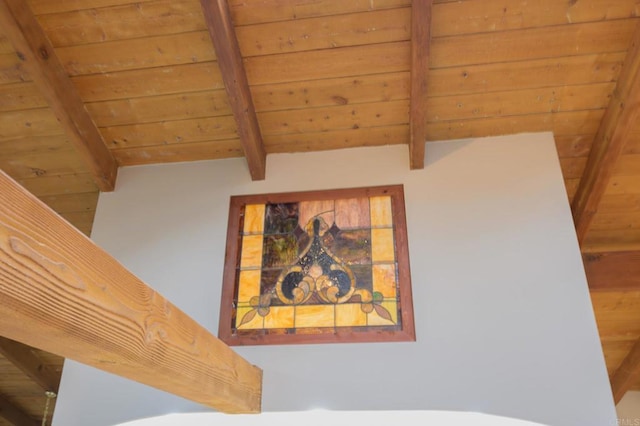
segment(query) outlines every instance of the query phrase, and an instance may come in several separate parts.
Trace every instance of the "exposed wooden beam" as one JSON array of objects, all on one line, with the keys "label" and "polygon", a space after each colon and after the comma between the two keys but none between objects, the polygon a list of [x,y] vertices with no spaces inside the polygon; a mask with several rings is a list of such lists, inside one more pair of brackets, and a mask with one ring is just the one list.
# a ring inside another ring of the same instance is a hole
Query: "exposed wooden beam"
[{"label": "exposed wooden beam", "polygon": [[640,379],[640,338],[635,344],[611,378],[612,393],[616,404],[622,399],[626,392],[632,388]]},{"label": "exposed wooden beam", "polygon": [[4,397],[0,394],[0,416],[15,425],[24,426],[35,426],[39,425],[39,422],[32,418],[26,413],[17,407]]},{"label": "exposed wooden beam", "polygon": [[0,171],[0,335],[23,343],[178,395],[224,412],[235,413],[256,413],[260,411],[261,395],[261,370],[247,362],[222,342],[127,270],[114,259],[5,174]]},{"label": "exposed wooden beam", "polygon": [[60,376],[50,368],[43,364],[39,357],[34,354],[32,348],[16,341],[0,336],[0,353],[36,383],[45,391],[51,391],[57,393],[60,380]]},{"label": "exposed wooden beam", "polygon": [[640,251],[625,251],[623,252],[583,253],[583,261],[590,291],[640,291]]},{"label": "exposed wooden beam", "polygon": [[62,125],[66,133],[87,165],[94,178],[99,189],[103,191],[110,191],[114,189],[118,166],[115,159],[107,147],[98,129],[85,108],[84,103],[57,56],[51,43],[30,9],[27,0],[0,0],[0,27],[12,44],[27,71],[49,104]]},{"label": "exposed wooden beam", "polygon": [[229,99],[230,105],[238,127],[238,131],[251,176],[253,180],[261,180],[265,178],[266,168],[266,153],[246,74],[228,5],[226,0],[200,0],[211,38],[215,47],[218,63]]},{"label": "exposed wooden beam", "polygon": [[410,139],[409,143],[410,169],[424,169],[425,145],[427,134],[426,112],[427,104],[427,82],[429,70],[431,14],[433,0],[414,0],[412,4],[411,21],[411,88],[410,121]]},{"label": "exposed wooden beam", "polygon": [[584,240],[593,218],[597,212],[601,200],[618,160],[629,137],[630,128],[640,117],[640,24],[638,24],[625,59],[617,84],[597,133],[579,186],[573,200],[572,207],[573,215],[577,236],[580,243]]}]

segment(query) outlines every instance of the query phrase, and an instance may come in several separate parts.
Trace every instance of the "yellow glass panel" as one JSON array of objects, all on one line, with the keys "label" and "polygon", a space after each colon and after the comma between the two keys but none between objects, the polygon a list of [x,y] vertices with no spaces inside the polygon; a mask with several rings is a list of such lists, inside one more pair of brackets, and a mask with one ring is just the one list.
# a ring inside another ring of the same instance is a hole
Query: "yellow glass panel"
[{"label": "yellow glass panel", "polygon": [[367,325],[367,315],[361,308],[361,303],[346,303],[344,304],[340,304],[335,306],[336,325],[341,327],[356,326],[363,326]]},{"label": "yellow glass panel", "polygon": [[261,270],[245,270],[240,272],[239,278],[238,291],[238,302],[249,302],[253,296],[259,296],[260,292],[260,288]]},{"label": "yellow glass panel", "polygon": [[381,197],[371,197],[370,200],[371,224],[372,227],[383,227],[392,226],[393,222],[392,221],[391,197],[387,196],[383,196]]},{"label": "yellow glass panel", "polygon": [[268,315],[265,317],[264,328],[294,328],[294,307],[290,306],[280,307],[274,307],[272,306]]},{"label": "yellow glass panel", "polygon": [[373,290],[382,293],[385,298],[389,298],[396,299],[396,280],[395,265],[391,264],[377,264],[372,266],[373,286]]},{"label": "yellow glass panel", "polygon": [[260,267],[262,263],[263,235],[248,235],[243,237],[242,249],[240,265],[243,268]]},{"label": "yellow glass panel", "polygon": [[375,309],[370,313],[367,314],[368,318],[368,325],[370,326],[393,325],[397,324],[397,301],[382,301],[381,306],[391,315],[391,320],[386,319],[378,314]]},{"label": "yellow glass panel", "polygon": [[318,327],[333,327],[335,322],[334,305],[304,305],[295,307],[295,328]]},{"label": "yellow glass panel", "polygon": [[258,234],[263,233],[264,227],[265,204],[259,204],[257,205],[245,205],[244,226],[244,230],[243,230],[245,234]]},{"label": "yellow glass panel", "polygon": [[[236,329],[259,329],[263,328],[263,323],[264,318],[256,313],[250,314],[250,312],[255,309],[251,307],[247,307],[245,308],[238,308],[236,312]],[[249,317],[244,317],[249,313]],[[255,315],[249,320],[251,315]],[[244,323],[243,325],[243,320],[248,320]]]},{"label": "yellow glass panel", "polygon": [[395,260],[393,230],[389,228],[383,229],[371,229],[372,245],[372,262],[394,262]]}]

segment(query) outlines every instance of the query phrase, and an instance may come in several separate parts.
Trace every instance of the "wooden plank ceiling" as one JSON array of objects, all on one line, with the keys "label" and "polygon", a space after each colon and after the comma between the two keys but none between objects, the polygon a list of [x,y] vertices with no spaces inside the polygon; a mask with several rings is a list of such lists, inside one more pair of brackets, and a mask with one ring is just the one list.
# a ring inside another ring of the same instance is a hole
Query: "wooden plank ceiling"
[{"label": "wooden plank ceiling", "polygon": [[[246,156],[248,172],[256,179],[264,176],[264,155],[404,143],[412,155],[407,167],[421,168],[422,142],[539,131],[553,131],[583,253],[607,365],[617,396],[630,387],[640,389],[640,123],[640,53],[640,0],[441,0],[414,2],[405,0],[134,0],[0,0],[0,167],[82,231],[90,234],[99,187],[106,191],[115,177],[110,161],[123,166]],[[0,396],[35,420],[41,414],[45,400],[41,390],[26,378],[21,381],[9,362],[0,358]],[[49,368],[59,371],[61,361],[37,351]]]}]

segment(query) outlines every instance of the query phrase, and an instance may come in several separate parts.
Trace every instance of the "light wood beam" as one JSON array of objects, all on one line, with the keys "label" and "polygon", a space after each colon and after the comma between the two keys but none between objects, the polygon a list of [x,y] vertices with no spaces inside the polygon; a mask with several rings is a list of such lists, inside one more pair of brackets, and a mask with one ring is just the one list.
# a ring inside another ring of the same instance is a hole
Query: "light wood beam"
[{"label": "light wood beam", "polygon": [[605,114],[598,129],[589,157],[588,161],[572,204],[572,211],[578,239],[580,243],[584,240],[593,218],[597,212],[601,200],[618,160],[629,137],[629,130],[640,117],[640,24],[638,24],[635,31],[618,80]]},{"label": "light wood beam", "polygon": [[39,422],[32,418],[26,413],[17,407],[1,395],[0,396],[0,417],[2,417],[11,423],[15,425],[24,426],[35,426],[39,425]]},{"label": "light wood beam", "polygon": [[621,252],[583,253],[583,261],[590,291],[640,291],[640,251],[625,251]]},{"label": "light wood beam", "polygon": [[253,180],[264,180],[266,171],[266,152],[252,99],[246,74],[228,5],[226,0],[200,0],[209,32],[215,48],[218,62],[229,100],[232,111],[238,126],[238,131],[251,176]]},{"label": "light wood beam", "polygon": [[414,0],[412,4],[411,21],[411,88],[410,121],[410,138],[409,143],[410,169],[424,169],[425,145],[427,135],[427,120],[426,116],[427,100],[427,85],[429,69],[430,44],[432,0]]},{"label": "light wood beam", "polygon": [[224,412],[235,413],[256,413],[260,411],[261,393],[261,370],[247,362],[222,342],[127,270],[114,259],[5,174],[0,171],[0,335],[23,343],[178,395]]},{"label": "light wood beam", "polygon": [[631,389],[640,379],[640,339],[639,339],[610,379],[614,400],[616,404],[623,398],[627,391]]},{"label": "light wood beam", "polygon": [[100,191],[110,191],[114,189],[118,166],[115,159],[105,144],[99,131],[85,108],[84,103],[57,56],[51,43],[30,9],[27,0],[0,0],[0,27],[12,44],[27,71],[52,109],[94,178]]},{"label": "light wood beam", "polygon": [[35,355],[30,347],[10,339],[0,336],[0,353],[36,383],[45,391],[51,391],[57,393],[60,380],[58,374],[48,367]]}]

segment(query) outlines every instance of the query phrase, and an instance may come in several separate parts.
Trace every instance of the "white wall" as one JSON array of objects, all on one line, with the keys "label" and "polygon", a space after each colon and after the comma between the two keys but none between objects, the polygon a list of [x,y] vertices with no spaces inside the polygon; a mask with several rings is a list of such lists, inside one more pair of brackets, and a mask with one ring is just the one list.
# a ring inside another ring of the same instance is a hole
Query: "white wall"
[{"label": "white wall", "polygon": [[618,418],[618,426],[640,426],[640,391],[628,391],[625,395],[619,402],[616,407]]},{"label": "white wall", "polygon": [[[229,195],[396,184],[404,183],[417,338],[416,343],[334,344],[237,348],[237,352],[264,369],[263,411],[291,411],[324,408],[334,410],[448,410],[478,411],[554,425],[615,425],[615,412],[562,178],[551,133],[427,144],[426,169],[410,171],[407,148],[400,146],[269,156],[266,181],[251,182],[243,159],[121,169],[116,192],[101,194],[93,232],[94,241],[210,330],[217,330]],[[65,366],[53,425],[104,425],[171,412],[206,410],[179,398],[69,361]]]}]

